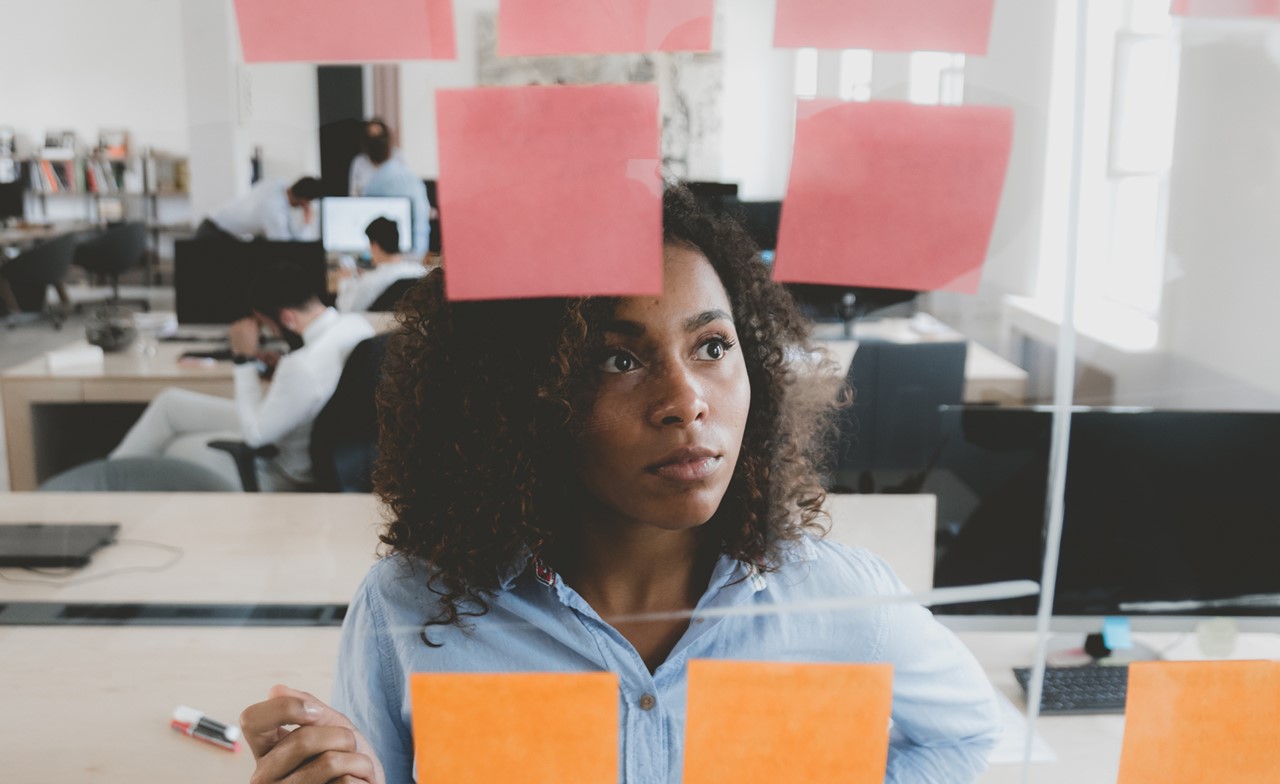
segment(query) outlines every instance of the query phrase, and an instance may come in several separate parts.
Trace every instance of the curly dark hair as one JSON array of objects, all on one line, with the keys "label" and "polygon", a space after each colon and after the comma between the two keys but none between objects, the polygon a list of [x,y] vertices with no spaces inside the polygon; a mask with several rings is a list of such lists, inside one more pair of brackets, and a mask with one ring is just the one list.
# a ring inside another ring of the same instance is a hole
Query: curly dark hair
[{"label": "curly dark hair", "polygon": [[[576,476],[573,457],[575,421],[590,409],[601,337],[595,326],[611,317],[617,298],[536,299],[490,302],[449,302],[445,295],[443,270],[433,271],[398,303],[399,328],[391,338],[378,397],[381,432],[373,483],[391,515],[381,540],[392,552],[418,557],[431,565],[425,586],[440,596],[440,613],[425,621],[423,641],[431,625],[462,625],[464,617],[484,614],[506,571],[529,551],[554,562],[555,546],[584,491]],[[809,326],[784,288],[773,282],[749,235],[734,220],[700,206],[686,189],[672,185],[664,195],[664,243],[696,249],[710,261],[728,293],[751,388],[750,404],[738,463],[724,500],[703,530],[719,539],[723,553],[764,570],[776,569],[781,546],[820,526],[824,497],[819,471],[826,455],[840,379],[803,368],[812,351]]]}]

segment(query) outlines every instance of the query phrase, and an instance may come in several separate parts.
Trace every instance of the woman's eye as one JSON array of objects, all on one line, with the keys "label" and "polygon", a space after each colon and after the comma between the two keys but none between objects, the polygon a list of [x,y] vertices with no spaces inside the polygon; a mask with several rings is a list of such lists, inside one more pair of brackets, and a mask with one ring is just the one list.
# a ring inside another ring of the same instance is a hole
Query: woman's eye
[{"label": "woman's eye", "polygon": [[624,352],[614,352],[605,357],[597,367],[602,371],[608,373],[626,373],[639,367],[639,363],[631,354]]},{"label": "woman's eye", "polygon": [[701,359],[715,361],[722,359],[726,355],[730,345],[727,341],[718,338],[707,341],[698,347],[697,357]]}]

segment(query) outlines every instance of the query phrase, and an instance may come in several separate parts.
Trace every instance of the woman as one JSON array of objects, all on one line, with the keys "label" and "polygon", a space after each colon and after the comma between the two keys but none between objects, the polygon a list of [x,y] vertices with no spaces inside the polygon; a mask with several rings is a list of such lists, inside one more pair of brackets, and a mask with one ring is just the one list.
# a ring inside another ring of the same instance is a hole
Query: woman
[{"label": "woman", "polygon": [[701,211],[687,192],[673,189],[664,196],[665,274],[663,297],[449,304],[438,271],[401,301],[403,328],[390,350],[389,370],[379,397],[384,416],[377,488],[393,515],[383,539],[393,553],[370,570],[346,616],[334,692],[335,710],[308,694],[278,687],[241,717],[259,764],[255,781],[328,781],[343,775],[372,782],[410,782],[413,762],[407,679],[415,671],[614,671],[621,680],[620,779],[631,783],[680,780],[687,661],[692,658],[893,663],[896,671],[888,781],[969,781],[982,769],[997,728],[992,689],[968,651],[920,606],[888,605],[840,613],[774,614],[634,622],[635,615],[904,591],[889,569],[871,554],[814,538],[823,498],[816,469],[834,395],[814,395],[797,358],[807,349],[807,325],[782,288],[772,283],[740,226]]}]

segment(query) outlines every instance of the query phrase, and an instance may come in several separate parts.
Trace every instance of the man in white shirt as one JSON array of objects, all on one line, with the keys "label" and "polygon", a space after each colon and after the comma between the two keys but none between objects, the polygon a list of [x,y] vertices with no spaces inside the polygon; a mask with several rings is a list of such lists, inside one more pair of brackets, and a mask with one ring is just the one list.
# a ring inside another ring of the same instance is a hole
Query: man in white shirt
[{"label": "man in white shirt", "polygon": [[[235,362],[235,400],[174,388],[166,389],[155,398],[110,457],[165,456],[193,460],[239,481],[234,462],[228,454],[207,447],[209,441],[224,437],[242,441],[252,448],[275,444],[279,454],[259,464],[259,482],[264,491],[306,489],[314,480],[309,450],[312,423],[333,394],[348,356],[357,344],[375,333],[368,321],[358,314],[342,314],[323,305],[310,282],[311,278],[295,265],[274,264],[259,272],[251,286],[249,300],[255,315],[232,324],[229,336]],[[255,362],[263,325],[297,348],[280,359],[268,390],[264,395]]]},{"label": "man in white shirt", "polygon": [[420,261],[404,257],[400,252],[400,233],[396,222],[384,217],[379,217],[369,224],[365,231],[370,244],[370,253],[374,268],[356,277],[348,277],[340,280],[336,308],[344,312],[354,312],[367,311],[391,285],[401,280],[422,278],[428,270]]},{"label": "man in white shirt", "polygon": [[311,223],[311,203],[324,195],[320,180],[305,176],[290,185],[279,179],[262,180],[255,184],[249,193],[224,205],[203,221],[197,229],[196,237],[200,239],[217,238],[246,240],[261,237],[268,240],[285,241],[303,238],[305,231],[294,224],[293,209],[301,209],[304,227]]}]

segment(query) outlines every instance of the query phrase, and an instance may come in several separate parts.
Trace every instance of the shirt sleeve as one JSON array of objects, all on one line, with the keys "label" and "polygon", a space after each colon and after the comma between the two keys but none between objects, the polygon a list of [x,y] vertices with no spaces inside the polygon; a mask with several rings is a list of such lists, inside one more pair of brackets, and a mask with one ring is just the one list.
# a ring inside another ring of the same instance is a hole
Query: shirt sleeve
[{"label": "shirt sleeve", "polygon": [[291,363],[288,356],[280,360],[273,380],[264,396],[254,363],[239,364],[235,370],[235,396],[242,437],[248,446],[255,448],[274,443],[300,426],[314,419],[327,401],[321,394],[321,388],[301,366]]},{"label": "shirt sleeve", "polygon": [[[999,708],[994,689],[973,655],[953,633],[934,618],[926,608],[913,604],[885,604],[880,607],[883,620],[879,655],[874,660],[892,663],[894,670],[892,717],[893,723],[885,782],[893,784],[958,784],[975,781],[987,766],[987,757],[998,741],[1001,729]],[[898,595],[910,593],[884,561],[863,550],[844,550],[855,562],[854,569],[869,578],[871,590],[880,595]]]},{"label": "shirt sleeve", "polygon": [[384,560],[373,568],[357,591],[343,622],[332,694],[334,708],[349,718],[369,742],[384,768],[387,784],[408,784],[414,781],[412,732],[404,721],[403,700],[406,693],[405,675],[397,664],[387,631],[388,625],[386,608],[378,594],[377,575],[392,566]]},{"label": "shirt sleeve", "polygon": [[262,217],[263,227],[263,233],[266,239],[277,241],[285,241],[293,239],[294,235],[291,211],[286,195],[279,199],[272,199],[271,203],[265,209]]}]

